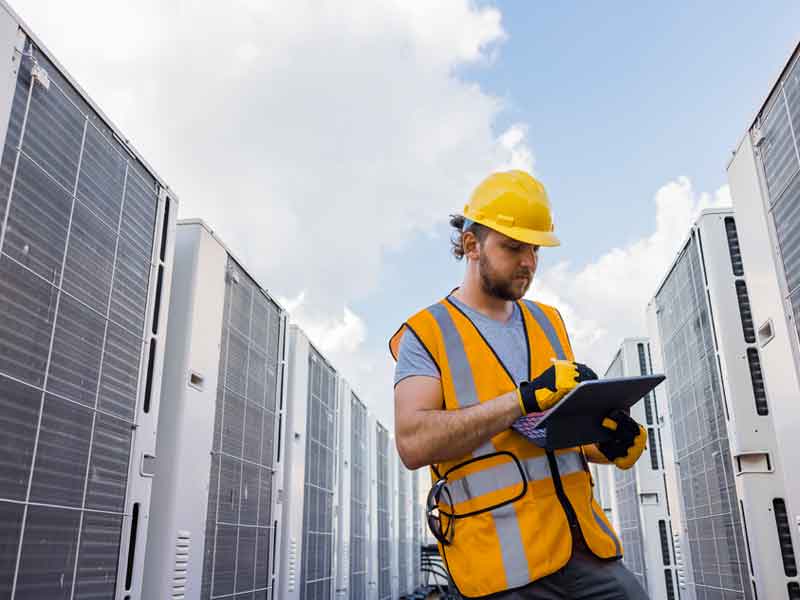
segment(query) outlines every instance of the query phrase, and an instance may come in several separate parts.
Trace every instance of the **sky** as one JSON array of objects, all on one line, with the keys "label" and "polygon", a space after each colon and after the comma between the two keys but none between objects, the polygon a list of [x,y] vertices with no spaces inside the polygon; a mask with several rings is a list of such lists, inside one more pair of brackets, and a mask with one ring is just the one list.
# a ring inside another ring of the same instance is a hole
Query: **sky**
[{"label": "sky", "polygon": [[528,296],[557,306],[565,317],[578,360],[604,372],[623,337],[646,335],[644,311],[700,209],[731,204],[724,167],[798,40],[800,2],[780,1],[576,3],[395,0],[175,2],[103,0],[11,0],[15,10],[177,194],[182,218],[203,218],[221,236],[263,287],[273,293],[385,425],[393,425],[392,370],[386,340],[407,317],[444,296],[460,282],[464,266],[450,257],[448,215],[460,211],[474,186],[493,170],[527,168],[544,182],[552,202],[560,248],[542,250],[540,267]]}]

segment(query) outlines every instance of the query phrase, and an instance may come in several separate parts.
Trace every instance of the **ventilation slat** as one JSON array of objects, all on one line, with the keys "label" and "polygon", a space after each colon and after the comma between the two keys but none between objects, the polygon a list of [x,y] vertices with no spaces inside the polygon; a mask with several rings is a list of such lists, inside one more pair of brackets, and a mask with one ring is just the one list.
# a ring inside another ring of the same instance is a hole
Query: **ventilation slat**
[{"label": "ventilation slat", "polygon": [[797,575],[797,568],[794,551],[792,543],[790,527],[787,512],[785,501],[780,498],[773,499],[773,505],[781,553],[785,575],[788,577],[793,577]]},{"label": "ventilation slat", "polygon": [[733,273],[735,276],[740,277],[744,275],[742,258],[735,221],[732,217],[725,217],[725,227],[727,236],[729,252]]},{"label": "ventilation slat", "polygon": [[746,283],[742,280],[737,280],[735,284],[744,337],[747,343],[755,343],[756,339],[755,331]]},{"label": "ventilation slat", "polygon": [[669,546],[670,548],[669,538],[667,532],[667,528],[665,520],[661,519],[658,523],[659,527],[660,540],[661,544],[663,566],[670,566],[670,559]]},{"label": "ventilation slat", "polygon": [[764,380],[758,352],[755,348],[747,348],[747,356],[750,373],[755,401],[756,409],[758,415],[764,416],[769,414],[765,390]]}]

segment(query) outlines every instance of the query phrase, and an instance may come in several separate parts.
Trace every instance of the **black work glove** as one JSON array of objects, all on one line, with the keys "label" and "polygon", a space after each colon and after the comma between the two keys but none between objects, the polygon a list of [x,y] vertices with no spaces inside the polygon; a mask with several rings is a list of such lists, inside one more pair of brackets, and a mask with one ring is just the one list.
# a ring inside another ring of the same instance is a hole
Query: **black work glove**
[{"label": "black work glove", "polygon": [[598,443],[597,447],[603,455],[621,469],[628,469],[638,460],[646,447],[647,435],[646,429],[629,416],[625,411],[618,409],[609,414],[602,422],[602,426],[612,431],[612,440],[605,442]]},{"label": "black work glove", "polygon": [[542,412],[552,407],[570,391],[583,381],[593,380],[598,378],[594,371],[584,364],[563,360],[555,360],[553,365],[549,367],[533,380],[521,383],[518,389],[520,406],[524,415],[533,412]]}]

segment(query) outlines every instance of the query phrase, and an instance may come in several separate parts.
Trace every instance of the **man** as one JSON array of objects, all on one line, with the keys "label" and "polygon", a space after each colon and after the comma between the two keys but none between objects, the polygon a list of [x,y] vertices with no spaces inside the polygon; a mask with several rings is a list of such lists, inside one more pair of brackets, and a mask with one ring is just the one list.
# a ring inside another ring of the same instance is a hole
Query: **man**
[{"label": "man", "polygon": [[396,444],[402,460],[410,470],[430,464],[434,487],[433,503],[442,516],[431,525],[452,580],[462,596],[508,599],[642,599],[647,595],[629,571],[618,560],[622,554],[621,542],[592,496],[592,484],[586,460],[630,468],[645,449],[645,430],[621,410],[603,422],[614,434],[611,442],[550,452],[542,448],[509,428],[522,415],[548,409],[581,381],[597,377],[587,366],[575,362],[566,329],[556,308],[522,299],[534,278],[540,246],[557,246],[549,202],[542,184],[522,170],[492,174],[477,187],[462,215],[453,216],[453,253],[457,259],[467,258],[463,284],[441,301],[409,318],[393,337],[389,345],[397,362],[395,378]]}]

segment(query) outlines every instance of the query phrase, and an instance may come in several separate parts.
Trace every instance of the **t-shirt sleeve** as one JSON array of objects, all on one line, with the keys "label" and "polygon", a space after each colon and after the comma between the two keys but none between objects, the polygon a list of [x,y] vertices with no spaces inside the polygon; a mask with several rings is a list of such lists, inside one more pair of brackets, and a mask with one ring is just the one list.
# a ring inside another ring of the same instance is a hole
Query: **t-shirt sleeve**
[{"label": "t-shirt sleeve", "polygon": [[441,378],[438,368],[428,352],[413,332],[406,330],[400,341],[397,360],[394,377],[394,386],[405,378],[413,376],[427,376],[439,379]]}]

